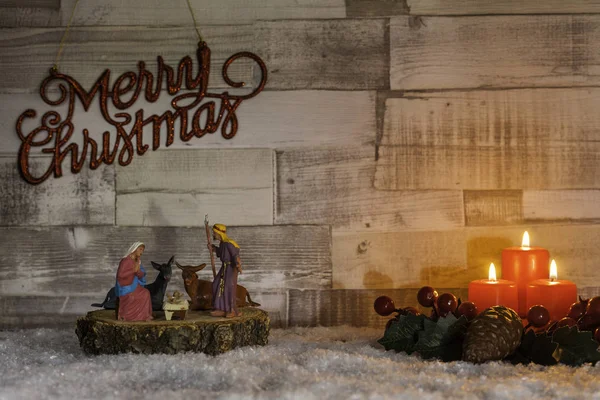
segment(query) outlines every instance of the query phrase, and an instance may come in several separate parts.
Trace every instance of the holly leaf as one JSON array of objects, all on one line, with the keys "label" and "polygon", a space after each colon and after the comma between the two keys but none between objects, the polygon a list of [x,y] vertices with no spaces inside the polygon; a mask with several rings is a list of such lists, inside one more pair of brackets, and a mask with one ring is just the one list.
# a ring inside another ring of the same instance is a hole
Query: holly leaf
[{"label": "holly leaf", "polygon": [[415,351],[419,353],[423,359],[437,358],[446,361],[460,360],[462,355],[462,344],[468,323],[467,319],[463,316],[457,319],[451,312],[445,317],[441,317],[435,322],[428,319],[424,320],[424,330],[418,332],[418,340],[415,346]]},{"label": "holly leaf", "polygon": [[552,337],[552,341],[558,345],[552,356],[559,362],[571,366],[577,366],[588,362],[595,363],[600,360],[600,355],[598,342],[594,340],[591,331],[579,331],[577,327],[570,327],[566,326],[556,329]]},{"label": "holly leaf", "polygon": [[557,364],[557,360],[554,358],[553,354],[558,346],[558,344],[552,341],[552,337],[548,336],[545,332],[537,334],[530,328],[523,336],[519,347],[507,360],[514,364],[528,364],[532,362],[538,364],[548,366]]},{"label": "holly leaf", "polygon": [[403,351],[410,355],[414,350],[414,346],[417,340],[417,333],[423,329],[423,322],[426,318],[422,315],[417,316],[410,314],[406,315],[401,315],[392,321],[384,333],[384,336],[377,342],[383,345],[386,351],[391,350],[398,352]]}]

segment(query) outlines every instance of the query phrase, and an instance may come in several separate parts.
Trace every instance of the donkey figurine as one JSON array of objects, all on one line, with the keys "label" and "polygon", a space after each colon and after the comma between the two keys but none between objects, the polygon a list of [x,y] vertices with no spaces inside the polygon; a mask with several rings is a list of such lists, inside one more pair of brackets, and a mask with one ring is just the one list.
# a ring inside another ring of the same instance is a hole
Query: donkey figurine
[{"label": "donkey figurine", "polygon": [[[185,289],[191,300],[190,310],[212,310],[212,282],[199,279],[196,273],[204,268],[207,265],[204,263],[197,266],[183,266],[176,262],[177,267],[181,269],[184,282]],[[236,292],[236,301],[237,307],[256,306],[260,306],[260,304],[253,301],[252,300],[246,288],[240,285],[237,285]]]},{"label": "donkey figurine", "polygon": [[[172,266],[174,259],[173,255],[166,264],[159,264],[152,261],[151,262],[153,268],[159,271],[159,273],[154,282],[145,285],[145,288],[149,290],[152,304],[153,311],[162,311],[164,298],[167,286],[171,278],[172,272]],[[117,298],[115,294],[115,289],[113,286],[108,292],[103,303],[95,303],[90,306],[101,307],[105,309],[115,309]]]}]

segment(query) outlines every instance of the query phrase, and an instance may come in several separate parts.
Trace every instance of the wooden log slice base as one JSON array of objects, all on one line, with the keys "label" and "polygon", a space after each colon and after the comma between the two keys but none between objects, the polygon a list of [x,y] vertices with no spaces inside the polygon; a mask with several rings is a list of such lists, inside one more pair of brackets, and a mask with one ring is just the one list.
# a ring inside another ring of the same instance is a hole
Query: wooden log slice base
[{"label": "wooden log slice base", "polygon": [[144,322],[127,322],[115,320],[115,310],[104,310],[92,311],[77,320],[76,332],[82,349],[89,354],[141,353],[146,354],[158,353],[171,354],[190,351],[216,355],[242,346],[267,344],[270,327],[270,320],[267,312],[256,308],[241,308],[242,316],[230,319],[211,317],[207,311],[188,311],[185,320],[166,320],[163,312],[154,312],[154,321]]}]

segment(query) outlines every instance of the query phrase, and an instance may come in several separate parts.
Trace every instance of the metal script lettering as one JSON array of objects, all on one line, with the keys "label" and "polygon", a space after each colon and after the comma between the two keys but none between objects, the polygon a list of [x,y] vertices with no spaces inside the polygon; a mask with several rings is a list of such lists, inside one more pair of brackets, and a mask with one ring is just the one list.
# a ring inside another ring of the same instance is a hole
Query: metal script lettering
[{"label": "metal script lettering", "polygon": [[[160,147],[160,135],[162,124],[166,126],[166,148],[174,142],[176,120],[180,123],[179,138],[185,142],[195,137],[199,138],[208,133],[215,133],[220,128],[222,137],[229,140],[237,134],[238,121],[235,113],[242,101],[254,97],[263,90],[267,79],[267,69],[261,58],[251,52],[238,52],[225,61],[222,70],[223,79],[230,87],[239,88],[244,86],[244,82],[234,82],[228,76],[228,67],[238,58],[249,58],[257,63],[261,71],[261,79],[258,85],[251,93],[244,95],[232,95],[226,91],[220,94],[207,92],[210,70],[210,50],[205,42],[200,42],[196,53],[200,69],[196,76],[192,76],[193,65],[191,57],[187,56],[180,61],[176,72],[159,57],[156,80],[151,72],[145,69],[145,63],[139,60],[137,73],[130,71],[119,76],[110,89],[110,69],[105,70],[89,91],[85,91],[79,83],[70,76],[51,70],[50,75],[41,83],[40,94],[45,103],[52,106],[58,106],[67,102],[68,110],[65,119],[57,111],[49,111],[41,116],[40,125],[28,133],[21,131],[24,121],[35,118],[37,113],[31,108],[21,114],[15,127],[22,142],[18,157],[19,170],[24,179],[31,184],[40,184],[53,175],[57,178],[63,175],[62,163],[67,156],[71,154],[71,172],[79,173],[89,155],[89,166],[93,171],[103,164],[112,164],[117,157],[121,167],[130,164],[136,152],[140,157],[149,149],[149,145],[143,143],[143,127],[152,125],[152,151]],[[76,98],[80,101],[87,113],[95,96],[99,98],[100,110],[104,119],[113,126],[117,136],[114,145],[110,146],[111,132],[103,132],[101,147],[90,135],[88,129],[82,129],[83,143],[81,153],[78,144],[70,142],[75,128],[72,121]],[[117,110],[128,110],[142,94],[147,102],[157,102],[165,80],[169,95],[176,95],[184,84],[186,89],[195,91],[175,96],[171,102],[172,110],[167,110],[161,115],[144,116],[143,110],[136,111],[134,116],[123,111],[110,115],[108,108],[109,100]],[[29,167],[29,157],[31,148],[42,147],[41,152],[53,154],[51,165],[41,176],[33,176]],[[46,88],[58,83],[59,94],[56,100],[49,99]],[[205,99],[220,99],[219,110],[215,101],[201,102]],[[200,121],[204,114],[205,122]],[[125,129],[133,121],[133,125]]]}]

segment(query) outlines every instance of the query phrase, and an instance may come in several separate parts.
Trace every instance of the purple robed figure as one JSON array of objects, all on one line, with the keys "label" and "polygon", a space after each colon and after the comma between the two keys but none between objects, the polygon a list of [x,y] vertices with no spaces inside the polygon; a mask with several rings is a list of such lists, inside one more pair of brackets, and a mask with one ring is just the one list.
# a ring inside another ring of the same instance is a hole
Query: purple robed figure
[{"label": "purple robed figure", "polygon": [[213,225],[213,238],[220,241],[219,247],[212,245],[210,250],[215,251],[222,263],[222,265],[215,278],[212,284],[212,295],[213,307],[212,316],[220,317],[224,316],[230,318],[240,316],[242,312],[238,312],[236,304],[236,295],[238,275],[241,271],[241,263],[239,255],[240,251],[239,247],[236,242],[226,236],[226,225],[218,224]]}]

